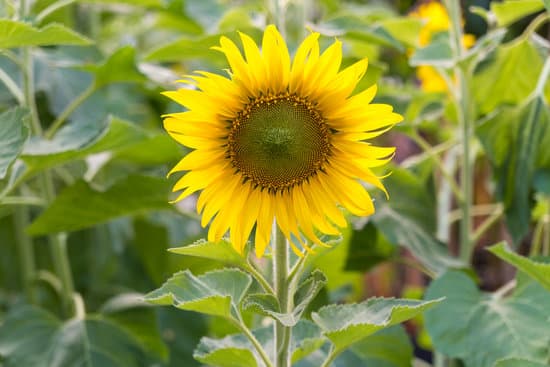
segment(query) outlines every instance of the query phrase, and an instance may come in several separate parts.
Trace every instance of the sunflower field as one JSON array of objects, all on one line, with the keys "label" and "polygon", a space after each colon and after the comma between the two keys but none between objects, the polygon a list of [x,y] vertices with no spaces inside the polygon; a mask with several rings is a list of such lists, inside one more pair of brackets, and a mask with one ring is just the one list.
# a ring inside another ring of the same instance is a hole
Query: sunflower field
[{"label": "sunflower field", "polygon": [[550,363],[550,0],[0,0],[0,367],[549,367]]}]

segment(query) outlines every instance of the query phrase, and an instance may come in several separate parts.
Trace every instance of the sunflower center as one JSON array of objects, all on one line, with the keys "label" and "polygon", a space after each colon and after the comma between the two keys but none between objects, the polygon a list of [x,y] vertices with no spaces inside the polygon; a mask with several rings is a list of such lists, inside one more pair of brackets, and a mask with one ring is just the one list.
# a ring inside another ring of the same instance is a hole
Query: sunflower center
[{"label": "sunflower center", "polygon": [[330,152],[330,131],[321,115],[308,100],[288,93],[279,95],[263,96],[255,99],[243,109],[232,123],[228,141],[228,155],[233,165],[243,176],[262,188],[275,192],[289,188],[300,183],[321,170]]}]

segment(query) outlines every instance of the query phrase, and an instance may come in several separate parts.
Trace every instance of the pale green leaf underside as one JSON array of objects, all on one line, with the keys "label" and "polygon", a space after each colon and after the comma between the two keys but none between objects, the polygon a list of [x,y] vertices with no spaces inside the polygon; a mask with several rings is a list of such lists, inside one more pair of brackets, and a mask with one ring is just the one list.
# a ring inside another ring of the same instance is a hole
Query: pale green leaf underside
[{"label": "pale green leaf underside", "polygon": [[326,284],[327,280],[324,274],[320,270],[316,270],[299,287],[294,298],[294,302],[295,306],[293,311],[289,313],[284,313],[280,312],[280,306],[278,301],[273,295],[267,294],[253,294],[247,297],[244,303],[244,307],[254,309],[257,313],[274,318],[287,327],[291,327],[297,324],[306,308],[322,288]]},{"label": "pale green leaf underside", "polygon": [[229,318],[233,317],[232,309],[237,309],[244,295],[250,286],[252,281],[251,277],[247,274],[237,269],[224,269],[206,273],[199,276],[195,276],[188,270],[177,273],[165,282],[161,287],[145,296],[146,300],[153,303],[165,305],[173,305],[178,308],[213,315]]},{"label": "pale green leaf underside", "polygon": [[550,347],[549,321],[550,315],[550,294],[534,281],[520,282],[512,295],[506,298],[497,297],[479,291],[475,283],[464,273],[451,271],[434,281],[430,286],[426,295],[427,299],[444,296],[448,299],[439,306],[425,313],[426,326],[436,349],[454,358],[460,358],[464,360],[466,367],[483,367],[492,366],[498,360],[510,357],[527,358],[534,361],[545,361],[549,358]]},{"label": "pale green leaf underside", "polygon": [[218,261],[229,264],[238,265],[244,264],[246,262],[244,257],[239,254],[228,241],[222,240],[217,243],[209,242],[204,240],[200,240],[190,245],[174,248],[170,248],[168,251],[178,254],[203,258]]},{"label": "pale green leaf underside", "polygon": [[72,319],[63,323],[46,311],[30,306],[25,306],[15,309],[9,313],[0,330],[0,353],[4,367],[19,367],[23,366],[44,367],[71,367],[75,366],[88,367],[136,367],[145,366],[145,356],[128,334],[113,324],[105,320],[93,318],[79,319]]},{"label": "pale green leaf underside", "polygon": [[550,264],[537,262],[519,255],[514,252],[503,242],[499,243],[487,249],[500,258],[516,267],[540,283],[545,288],[550,291]]},{"label": "pale green leaf underside", "polygon": [[91,40],[60,24],[50,24],[40,29],[32,27],[30,24],[6,19],[0,19],[0,48],[9,48],[29,46],[64,45],[87,45],[92,43]]},{"label": "pale green leaf underside", "polygon": [[29,135],[29,131],[27,124],[28,111],[22,108],[15,107],[0,114],[0,122],[3,126],[0,130],[0,179],[3,179],[6,175],[8,169],[15,160],[22,150],[25,142]]},{"label": "pale green leaf underside", "polygon": [[373,298],[359,304],[337,305],[332,305],[321,308],[318,312],[312,314],[313,320],[320,326],[324,333],[333,343],[338,350],[342,350],[359,341],[371,335],[377,331],[410,319],[424,311],[441,302],[442,298],[429,301],[383,298]]},{"label": "pale green leaf underside", "polygon": [[496,363],[495,363],[494,367],[548,367],[548,364],[546,364],[535,362],[530,361],[525,359],[517,358],[511,358],[509,359],[501,360]]}]

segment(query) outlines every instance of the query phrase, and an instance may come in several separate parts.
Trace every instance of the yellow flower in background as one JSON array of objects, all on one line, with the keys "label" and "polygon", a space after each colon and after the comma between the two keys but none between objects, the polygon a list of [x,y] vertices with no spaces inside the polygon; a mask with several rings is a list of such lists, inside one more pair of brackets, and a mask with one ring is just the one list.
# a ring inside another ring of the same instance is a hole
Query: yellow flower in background
[{"label": "yellow flower in background", "polygon": [[[432,38],[436,33],[448,31],[451,26],[451,22],[445,7],[438,0],[429,0],[418,5],[415,10],[410,13],[410,16],[422,19],[424,24],[420,31],[418,41],[419,46],[423,47],[429,44]],[[422,89],[428,92],[443,92],[447,91],[447,85],[444,80],[439,74],[436,69],[430,66],[419,66],[416,71],[416,75],[421,84]],[[472,47],[475,43],[475,36],[466,33],[463,37],[463,43],[466,48]]]},{"label": "yellow flower in background", "polygon": [[385,190],[383,185],[370,169],[387,163],[393,155],[394,148],[375,147],[363,140],[380,135],[403,119],[387,104],[371,104],[377,90],[375,85],[355,95],[351,94],[367,69],[367,59],[362,60],[341,71],[342,45],[337,40],[320,55],[317,33],[311,33],[298,48],[292,62],[285,41],[274,26],[267,26],[260,49],[248,35],[240,33],[244,55],[229,38],[221,37],[220,46],[214,48],[225,54],[230,67],[230,78],[206,72],[198,72],[180,82],[196,88],[163,93],[189,110],[165,115],[164,127],[175,140],[194,150],[184,157],[170,172],[189,171],[174,185],[174,191],[183,190],[176,202],[202,189],[197,202],[197,212],[202,215],[201,225],[210,224],[207,240],[217,242],[229,231],[229,238],[236,250],[243,253],[248,238],[255,226],[255,250],[258,257],[262,256],[268,244],[274,219],[296,253],[302,253],[291,239],[292,235],[304,249],[311,250],[307,242],[322,245],[317,233],[336,235],[347,223],[340,206],[361,217],[374,213],[373,201],[359,180]]}]

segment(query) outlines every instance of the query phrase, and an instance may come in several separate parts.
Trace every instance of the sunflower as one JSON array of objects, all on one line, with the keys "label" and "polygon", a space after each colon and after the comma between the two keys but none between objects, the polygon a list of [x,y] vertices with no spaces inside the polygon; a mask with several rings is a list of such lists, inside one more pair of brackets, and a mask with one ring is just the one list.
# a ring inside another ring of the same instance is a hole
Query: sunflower
[{"label": "sunflower", "polygon": [[[419,46],[424,47],[428,45],[434,35],[440,32],[444,32],[450,30],[451,22],[449,16],[445,7],[438,0],[429,0],[418,5],[409,15],[414,18],[422,19],[424,23],[420,31],[418,38],[418,42]],[[422,65],[417,68],[416,75],[421,85],[422,89],[428,92],[443,92],[447,91],[447,85],[444,79],[441,77],[436,69],[430,66]],[[465,47],[470,49],[475,43],[475,36],[469,34],[465,34],[462,39]]]},{"label": "sunflower", "polygon": [[184,78],[185,88],[163,94],[185,107],[187,111],[164,115],[164,128],[178,142],[192,149],[170,172],[188,171],[174,186],[174,191],[182,191],[176,202],[198,191],[197,209],[203,227],[210,223],[207,240],[217,242],[229,231],[229,239],[236,250],[242,254],[249,236],[255,226],[255,250],[258,257],[262,256],[268,244],[274,219],[296,253],[301,254],[300,246],[308,252],[311,244],[323,245],[319,234],[336,235],[347,223],[341,207],[355,215],[364,216],[374,213],[373,202],[360,180],[385,190],[383,184],[370,168],[386,164],[393,156],[394,148],[376,147],[364,141],[381,134],[403,119],[389,105],[371,103],[376,92],[376,85],[352,96],[353,91],[367,69],[367,60],[363,59],[341,71],[342,46],[338,39],[320,55],[317,33],[311,33],[298,48],[292,62],[284,39],[273,25],[266,27],[260,48],[248,35],[240,33],[244,55],[229,38],[221,37],[219,46],[213,48],[225,54],[230,67],[229,78],[202,70]]}]

